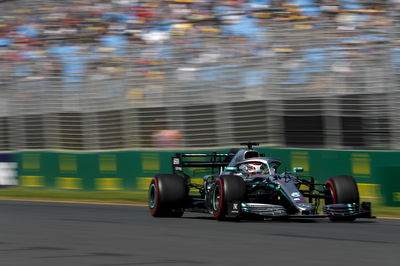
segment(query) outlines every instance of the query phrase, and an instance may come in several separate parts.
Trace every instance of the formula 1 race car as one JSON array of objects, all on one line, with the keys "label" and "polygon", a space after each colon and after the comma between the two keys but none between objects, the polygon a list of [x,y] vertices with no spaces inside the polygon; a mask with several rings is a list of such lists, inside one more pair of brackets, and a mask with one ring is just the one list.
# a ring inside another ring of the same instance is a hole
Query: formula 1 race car
[{"label": "formula 1 race car", "polygon": [[[359,217],[371,218],[371,205],[368,201],[360,203],[357,185],[353,177],[348,175],[339,175],[331,177],[323,184],[317,184],[312,176],[301,176],[302,168],[295,168],[292,173],[286,172],[278,173],[281,162],[277,159],[267,157],[252,148],[259,143],[240,143],[248,147],[244,149],[232,149],[228,154],[219,154],[214,152],[210,154],[190,154],[178,153],[172,159],[173,174],[158,174],[152,178],[149,188],[149,207],[151,215],[155,217],[181,217],[185,211],[194,212],[211,213],[217,220],[257,218],[312,218],[329,217],[331,221],[352,221]],[[190,169],[193,174],[194,170],[209,170],[208,174],[203,176],[203,184],[196,184],[191,182],[191,177],[188,173]],[[320,204],[321,198],[325,204],[320,212]]]}]

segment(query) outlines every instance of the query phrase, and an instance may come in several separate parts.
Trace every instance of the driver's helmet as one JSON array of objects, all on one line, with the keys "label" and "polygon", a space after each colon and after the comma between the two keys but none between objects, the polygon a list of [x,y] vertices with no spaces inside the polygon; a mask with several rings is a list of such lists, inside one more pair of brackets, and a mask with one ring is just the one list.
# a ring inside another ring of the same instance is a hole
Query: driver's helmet
[{"label": "driver's helmet", "polygon": [[261,163],[256,162],[252,162],[252,163],[245,164],[243,170],[249,174],[251,176],[253,176],[259,174],[266,174],[266,166]]}]

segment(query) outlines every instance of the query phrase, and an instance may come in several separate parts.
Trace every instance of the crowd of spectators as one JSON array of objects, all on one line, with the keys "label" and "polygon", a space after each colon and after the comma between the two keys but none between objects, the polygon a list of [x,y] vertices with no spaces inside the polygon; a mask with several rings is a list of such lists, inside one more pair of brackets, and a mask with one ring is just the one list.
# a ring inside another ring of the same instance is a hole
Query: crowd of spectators
[{"label": "crowd of spectators", "polygon": [[[39,92],[56,84],[66,93],[87,92],[90,97],[125,97],[140,105],[149,91],[168,92],[165,88],[170,82],[175,87],[179,82],[195,89],[207,82],[221,83],[225,86],[257,87],[270,82],[286,85],[309,83],[310,79],[322,72],[353,72],[354,61],[343,60],[350,57],[370,60],[374,55],[381,56],[381,45],[369,45],[387,43],[389,39],[386,32],[378,29],[393,26],[393,19],[388,16],[389,7],[397,6],[397,1],[321,0],[94,0],[74,1],[8,0],[0,2],[0,87],[3,92],[6,88],[23,91],[22,97],[32,97],[29,91]],[[272,69],[283,69],[285,76],[277,76]],[[260,58],[269,59],[260,63]],[[377,29],[372,35],[370,29]]]}]

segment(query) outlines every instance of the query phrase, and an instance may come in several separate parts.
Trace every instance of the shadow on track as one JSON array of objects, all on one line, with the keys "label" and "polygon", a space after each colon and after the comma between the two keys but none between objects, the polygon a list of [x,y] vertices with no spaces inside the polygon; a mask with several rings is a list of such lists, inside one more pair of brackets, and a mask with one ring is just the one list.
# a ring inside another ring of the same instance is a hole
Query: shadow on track
[{"label": "shadow on track", "polygon": [[[258,218],[249,219],[248,218],[239,220],[233,219],[228,219],[221,222],[231,222],[238,223],[236,222],[245,223],[306,223],[304,224],[311,223],[325,223],[346,224],[369,224],[376,223],[376,220],[359,220],[348,222],[350,221],[342,221],[330,222],[329,219],[312,219],[290,218],[262,218],[256,219]],[[218,222],[214,217],[210,216],[211,217],[203,216],[191,216],[187,217],[183,217],[179,219],[198,220],[207,220],[211,221],[212,220]]]}]

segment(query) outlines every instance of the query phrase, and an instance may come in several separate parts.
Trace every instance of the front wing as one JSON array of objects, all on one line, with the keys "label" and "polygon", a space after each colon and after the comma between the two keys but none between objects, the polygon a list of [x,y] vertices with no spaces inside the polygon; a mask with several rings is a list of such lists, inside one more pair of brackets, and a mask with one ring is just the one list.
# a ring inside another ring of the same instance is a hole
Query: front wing
[{"label": "front wing", "polygon": [[372,218],[376,218],[371,215],[371,202],[363,202],[359,205],[353,204],[332,204],[324,206],[323,209],[324,214],[288,214],[283,206],[270,204],[252,203],[233,202],[228,204],[228,216],[234,217],[253,216],[260,216],[268,218],[281,217],[306,218],[315,218],[338,217]]}]

